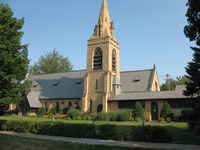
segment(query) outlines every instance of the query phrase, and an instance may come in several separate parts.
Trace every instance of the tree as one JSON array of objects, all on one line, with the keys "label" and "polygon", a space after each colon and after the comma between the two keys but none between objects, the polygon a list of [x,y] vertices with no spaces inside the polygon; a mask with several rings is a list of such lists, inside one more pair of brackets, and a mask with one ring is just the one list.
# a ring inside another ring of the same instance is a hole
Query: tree
[{"label": "tree", "polygon": [[40,57],[38,62],[33,65],[30,70],[31,73],[34,74],[43,74],[52,73],[67,72],[72,70],[72,66],[71,63],[67,57],[64,57],[57,52],[58,51],[53,50],[53,51],[48,53],[46,56],[42,56]]},{"label": "tree", "polygon": [[194,116],[190,118],[193,118],[193,121],[198,121],[200,122],[200,80],[200,1],[198,0],[188,0],[187,5],[188,9],[186,14],[188,25],[185,26],[184,31],[187,38],[189,38],[189,39],[192,43],[193,41],[195,46],[191,47],[191,48],[193,51],[194,52],[192,61],[188,63],[187,68],[186,66],[187,78],[189,79],[189,83],[188,81],[185,92],[185,95],[188,96],[196,97],[196,99],[198,100],[194,101]]},{"label": "tree", "polygon": [[160,89],[162,90],[160,91],[170,91],[175,90],[176,85],[176,81],[172,78],[171,78],[169,74],[166,74],[166,76],[165,83],[161,85]]},{"label": "tree", "polygon": [[166,75],[165,83],[162,84],[160,88],[162,92],[163,91],[171,91],[176,89],[176,86],[181,85],[186,85],[189,80],[186,76],[180,76],[176,77],[176,79],[171,78],[169,74]]},{"label": "tree", "polygon": [[26,75],[28,71],[28,66],[29,62],[28,57],[28,52],[27,45],[23,45],[21,42],[23,34],[21,30],[24,24],[24,19],[18,19],[13,16],[14,15],[11,9],[8,5],[4,4],[0,4],[0,106],[4,106],[12,103],[14,104],[18,104],[24,95],[25,90],[24,90],[27,85],[27,82],[24,82]]},{"label": "tree", "polygon": [[168,121],[168,118],[173,119],[171,118],[172,110],[172,109],[170,105],[166,102],[164,102],[161,113],[161,117],[165,119],[165,121]]},{"label": "tree", "polygon": [[145,118],[145,113],[144,109],[141,104],[140,102],[136,102],[135,106],[134,107],[134,112],[133,110],[134,115],[133,115],[135,118],[135,120],[139,118],[140,119],[144,120]]},{"label": "tree", "polygon": [[186,85],[189,81],[189,79],[185,76],[178,76],[176,79],[176,86],[179,85]]}]

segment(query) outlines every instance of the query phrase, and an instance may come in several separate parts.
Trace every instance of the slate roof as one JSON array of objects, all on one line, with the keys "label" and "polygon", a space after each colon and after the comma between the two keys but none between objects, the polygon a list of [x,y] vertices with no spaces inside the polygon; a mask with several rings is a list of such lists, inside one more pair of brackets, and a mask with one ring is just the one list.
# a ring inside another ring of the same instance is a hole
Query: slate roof
[{"label": "slate roof", "polygon": [[119,101],[136,100],[168,100],[181,99],[185,99],[190,98],[184,95],[183,96],[183,92],[185,88],[184,86],[178,86],[175,91],[168,91],[152,92],[139,92],[133,93],[135,92],[129,93],[122,93],[119,95],[109,99],[111,100],[109,101]]},{"label": "slate roof", "polygon": [[[83,84],[83,79],[86,72],[85,70],[78,70],[80,71],[75,71],[63,73],[48,74],[42,75],[34,75],[29,78],[33,81],[33,86],[31,91],[28,96],[28,100],[30,105],[35,108],[40,107],[41,107],[41,103],[40,103],[39,99],[49,99],[47,100],[56,99],[81,99],[83,92],[84,85]],[[152,73],[152,70],[141,70],[139,71],[133,71],[121,72],[121,82],[122,92],[127,93],[131,92],[135,92],[148,91]]]},{"label": "slate roof", "polygon": [[[38,108],[42,106],[40,99],[52,100],[55,99],[81,99],[83,93],[84,83],[83,79],[86,72],[85,70],[78,70],[80,71],[75,71],[63,73],[48,74],[42,75],[36,75],[29,77],[33,82],[32,89],[28,96],[28,100],[31,108]],[[183,95],[184,86],[179,86],[175,91],[149,92],[150,86],[152,81],[153,69],[146,70],[132,71],[121,72],[121,94],[111,98],[109,101],[115,101],[138,100],[154,100],[177,99],[189,98]]]},{"label": "slate roof", "polygon": [[35,87],[40,86],[40,99],[78,99],[82,97],[83,93],[83,78],[85,74],[85,71],[83,70],[79,71],[75,71],[64,73],[47,74],[43,75],[36,75],[31,77],[32,80],[38,83],[39,84]]},{"label": "slate roof", "polygon": [[149,70],[143,70],[133,71],[121,72],[121,87],[122,93],[139,92],[149,91],[150,86],[152,77],[152,74],[153,70],[151,69]]}]

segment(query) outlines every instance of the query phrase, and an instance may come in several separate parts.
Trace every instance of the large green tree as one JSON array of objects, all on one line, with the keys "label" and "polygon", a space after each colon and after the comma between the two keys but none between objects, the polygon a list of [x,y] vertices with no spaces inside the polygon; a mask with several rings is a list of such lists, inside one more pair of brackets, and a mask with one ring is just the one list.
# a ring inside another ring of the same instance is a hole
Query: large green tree
[{"label": "large green tree", "polygon": [[27,82],[24,82],[28,69],[28,62],[29,64],[27,45],[22,45],[21,41],[23,34],[21,30],[24,24],[24,19],[18,19],[13,16],[14,15],[11,9],[8,5],[4,4],[0,4],[0,106],[12,103],[16,104],[20,102],[25,93],[27,85]]},{"label": "large green tree", "polygon": [[200,123],[200,0],[188,0],[187,6],[188,8],[186,15],[188,23],[188,25],[186,25],[184,30],[186,37],[188,37],[193,44],[194,46],[190,48],[194,51],[192,52],[194,52],[192,61],[188,63],[187,68],[186,66],[187,77],[188,77],[190,81],[187,84],[185,95],[190,96],[197,97],[197,99],[194,103],[194,115],[190,118],[194,121],[199,121]]},{"label": "large green tree", "polygon": [[67,57],[64,57],[56,51],[54,49],[53,51],[48,53],[47,55],[43,56],[40,57],[37,63],[34,64],[31,68],[31,70],[30,68],[32,74],[41,74],[52,73],[67,72],[72,70],[72,66],[71,63]]}]

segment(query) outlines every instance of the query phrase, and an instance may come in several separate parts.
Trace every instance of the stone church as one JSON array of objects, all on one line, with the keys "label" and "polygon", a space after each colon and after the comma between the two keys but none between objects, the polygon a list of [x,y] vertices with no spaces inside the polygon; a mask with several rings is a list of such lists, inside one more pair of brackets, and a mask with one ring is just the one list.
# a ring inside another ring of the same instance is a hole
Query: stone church
[{"label": "stone church", "polygon": [[174,91],[170,91],[160,92],[160,88],[159,79],[155,65],[151,69],[120,72],[120,46],[114,34],[115,28],[113,23],[110,18],[107,1],[103,0],[99,18],[92,35],[88,41],[87,60],[87,66],[86,70],[82,70],[63,73],[48,74],[40,75],[33,75],[29,78],[33,81],[33,85],[31,91],[28,96],[29,105],[33,110],[42,107],[51,108],[53,107],[60,111],[66,108],[78,108],[82,110],[82,112],[92,113],[101,112],[117,111],[121,109],[132,109],[134,104],[140,101],[145,109],[146,116],[146,120],[154,120],[159,118],[163,101],[167,101],[177,110],[185,106],[189,99],[183,95],[183,87],[179,87]]}]

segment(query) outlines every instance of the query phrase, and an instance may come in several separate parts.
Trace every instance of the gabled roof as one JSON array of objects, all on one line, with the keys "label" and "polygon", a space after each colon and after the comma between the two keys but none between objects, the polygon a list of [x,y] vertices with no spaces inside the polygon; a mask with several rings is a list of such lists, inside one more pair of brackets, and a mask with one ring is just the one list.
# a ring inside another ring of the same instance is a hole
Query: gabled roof
[{"label": "gabled roof", "polygon": [[[37,105],[40,98],[41,99],[49,99],[47,100],[56,99],[80,99],[82,98],[84,85],[83,79],[86,72],[85,70],[78,70],[80,71],[75,71],[63,73],[48,74],[40,75],[34,75],[30,78],[34,81],[32,89],[29,95],[29,102],[35,105],[37,99]],[[148,91],[151,77],[151,74],[152,70],[142,70],[140,71],[133,71],[121,72],[121,82],[122,92],[125,93],[135,92]]]},{"label": "gabled roof", "polygon": [[183,94],[183,92],[185,89],[185,87],[183,86],[177,86],[176,90],[174,91],[168,91],[152,92],[141,92],[133,93],[135,92],[129,93],[122,93],[119,95],[109,99],[111,100],[109,101],[119,101],[136,100],[167,100],[182,99],[186,99],[190,98],[186,96]]},{"label": "gabled roof", "polygon": [[38,88],[40,85],[40,99],[79,99],[82,97],[83,91],[83,78],[85,74],[85,71],[83,70],[79,70],[81,71],[75,71],[63,73],[48,74],[42,75],[36,75],[31,77],[31,79],[38,83]]},{"label": "gabled roof", "polygon": [[151,82],[151,78],[153,70],[151,69],[147,70],[143,70],[133,71],[121,72],[121,87],[122,93],[130,93],[149,91]]}]

